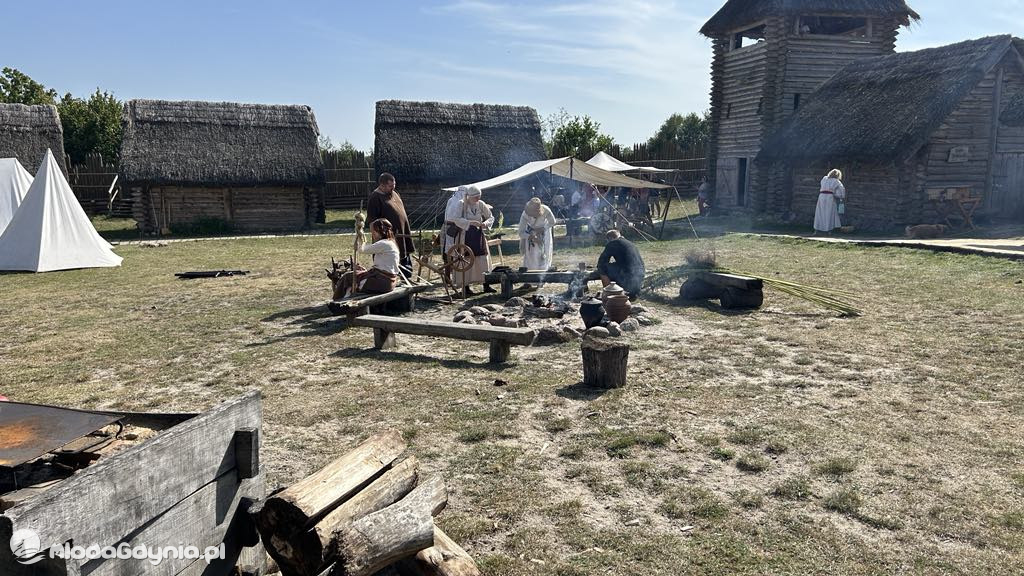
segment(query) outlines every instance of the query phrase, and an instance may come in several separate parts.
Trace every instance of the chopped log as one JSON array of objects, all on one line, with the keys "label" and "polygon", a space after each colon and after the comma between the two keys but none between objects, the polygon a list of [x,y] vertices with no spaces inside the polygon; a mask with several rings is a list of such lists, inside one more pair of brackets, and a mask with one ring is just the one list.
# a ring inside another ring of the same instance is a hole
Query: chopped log
[{"label": "chopped log", "polygon": [[283,568],[285,560],[278,550],[285,547],[295,533],[309,529],[340,503],[351,496],[400,456],[407,446],[399,431],[390,431],[372,436],[354,449],[314,474],[267,499],[256,513],[256,524],[269,553]]},{"label": "chopped log", "polygon": [[328,558],[336,563],[331,576],[368,576],[393,563],[434,545],[434,532],[433,515],[441,511],[447,503],[447,491],[440,477],[435,476],[424,482],[399,502],[356,521],[351,525],[334,533],[328,552]]},{"label": "chopped log", "polygon": [[434,546],[421,551],[414,558],[401,561],[399,565],[404,573],[420,576],[481,576],[481,572],[475,562],[468,553],[439,528],[435,526],[434,535]]},{"label": "chopped log", "polygon": [[410,456],[333,510],[312,529],[296,533],[285,546],[279,546],[277,552],[282,557],[284,572],[312,576],[322,571],[328,561],[326,552],[334,532],[343,529],[359,519],[393,504],[409,494],[415,487],[419,478],[418,463],[415,457]]},{"label": "chopped log", "polygon": [[763,291],[761,288],[747,289],[742,289],[729,287],[720,295],[720,301],[722,308],[729,309],[753,309],[760,308],[763,303]]},{"label": "chopped log", "polygon": [[695,277],[691,277],[683,283],[680,289],[680,298],[685,301],[692,301],[705,300],[719,298],[724,290],[723,288],[709,283],[700,278]]},{"label": "chopped log", "polygon": [[620,343],[614,339],[592,337],[592,335],[584,338],[581,344],[584,378],[584,385],[601,388],[615,388],[625,386],[626,382],[629,344]]}]

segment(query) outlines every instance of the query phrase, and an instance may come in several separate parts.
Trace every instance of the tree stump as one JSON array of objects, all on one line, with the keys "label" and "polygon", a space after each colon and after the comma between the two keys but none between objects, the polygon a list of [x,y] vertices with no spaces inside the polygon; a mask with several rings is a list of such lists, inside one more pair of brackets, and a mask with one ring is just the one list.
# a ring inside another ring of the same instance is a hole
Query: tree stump
[{"label": "tree stump", "polygon": [[760,308],[763,302],[763,290],[760,288],[744,289],[729,287],[720,295],[720,302],[722,307],[726,309],[753,309]]},{"label": "tree stump", "polygon": [[610,338],[603,338],[585,337],[581,345],[584,377],[584,385],[600,388],[615,388],[624,386],[626,382],[629,345]]},{"label": "tree stump", "polygon": [[723,291],[723,288],[711,284],[700,278],[694,277],[685,281],[680,288],[680,296],[682,300],[691,301],[705,300],[719,298]]}]

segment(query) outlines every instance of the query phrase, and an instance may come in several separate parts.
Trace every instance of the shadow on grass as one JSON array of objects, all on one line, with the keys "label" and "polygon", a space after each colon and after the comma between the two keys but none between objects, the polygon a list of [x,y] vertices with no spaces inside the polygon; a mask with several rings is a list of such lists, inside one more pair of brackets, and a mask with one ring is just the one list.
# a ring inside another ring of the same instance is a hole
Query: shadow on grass
[{"label": "shadow on grass", "polygon": [[484,360],[480,362],[475,362],[467,360],[461,360],[439,359],[428,355],[407,353],[394,351],[383,351],[372,348],[360,348],[350,347],[337,350],[328,356],[335,358],[364,358],[406,363],[438,365],[450,369],[482,369],[493,372],[502,372],[512,368],[514,363],[492,364]]},{"label": "shadow on grass", "polygon": [[591,401],[599,398],[610,391],[610,389],[595,388],[586,385],[581,381],[574,384],[565,386],[555,390],[555,394],[560,397],[574,400]]},{"label": "shadow on grass", "polygon": [[318,320],[334,316],[328,309],[325,304],[320,304],[278,312],[261,319],[262,322],[275,322],[283,320],[288,320],[287,324],[304,324]]}]

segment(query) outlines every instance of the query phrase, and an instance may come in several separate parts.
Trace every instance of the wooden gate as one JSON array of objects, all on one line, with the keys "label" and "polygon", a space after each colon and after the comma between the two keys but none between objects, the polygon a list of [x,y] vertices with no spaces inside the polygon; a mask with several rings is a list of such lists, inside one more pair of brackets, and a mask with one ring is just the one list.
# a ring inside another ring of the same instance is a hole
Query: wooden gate
[{"label": "wooden gate", "polygon": [[994,160],[993,185],[991,195],[986,205],[991,214],[1018,218],[1024,215],[1024,153],[1020,152],[996,154]]}]

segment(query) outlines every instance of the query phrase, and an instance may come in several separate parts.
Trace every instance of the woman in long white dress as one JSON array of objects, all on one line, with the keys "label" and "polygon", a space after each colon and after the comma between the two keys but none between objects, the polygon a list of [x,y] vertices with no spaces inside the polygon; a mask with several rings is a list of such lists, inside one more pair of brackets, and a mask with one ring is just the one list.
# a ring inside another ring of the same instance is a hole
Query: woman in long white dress
[{"label": "woman in long white dress", "polygon": [[526,205],[521,217],[518,229],[520,240],[520,251],[523,256],[523,262],[522,266],[530,270],[546,270],[551,266],[553,255],[553,230],[556,223],[555,217],[551,209],[535,196]]},{"label": "woman in long white dress", "polygon": [[842,172],[837,169],[833,169],[822,179],[815,212],[814,229],[818,232],[830,232],[836,228],[840,228],[841,224],[838,206],[845,198],[846,194],[845,188],[841,182]]},{"label": "woman in long white dress", "polygon": [[449,223],[454,224],[459,230],[459,235],[448,240],[455,240],[449,245],[464,244],[473,249],[475,258],[472,267],[462,272],[453,272],[455,284],[462,289],[465,296],[473,294],[469,285],[483,283],[485,274],[490,271],[490,257],[484,234],[493,224],[494,218],[489,206],[481,200],[482,192],[477,186],[468,186],[464,198],[446,209],[446,231]]}]

